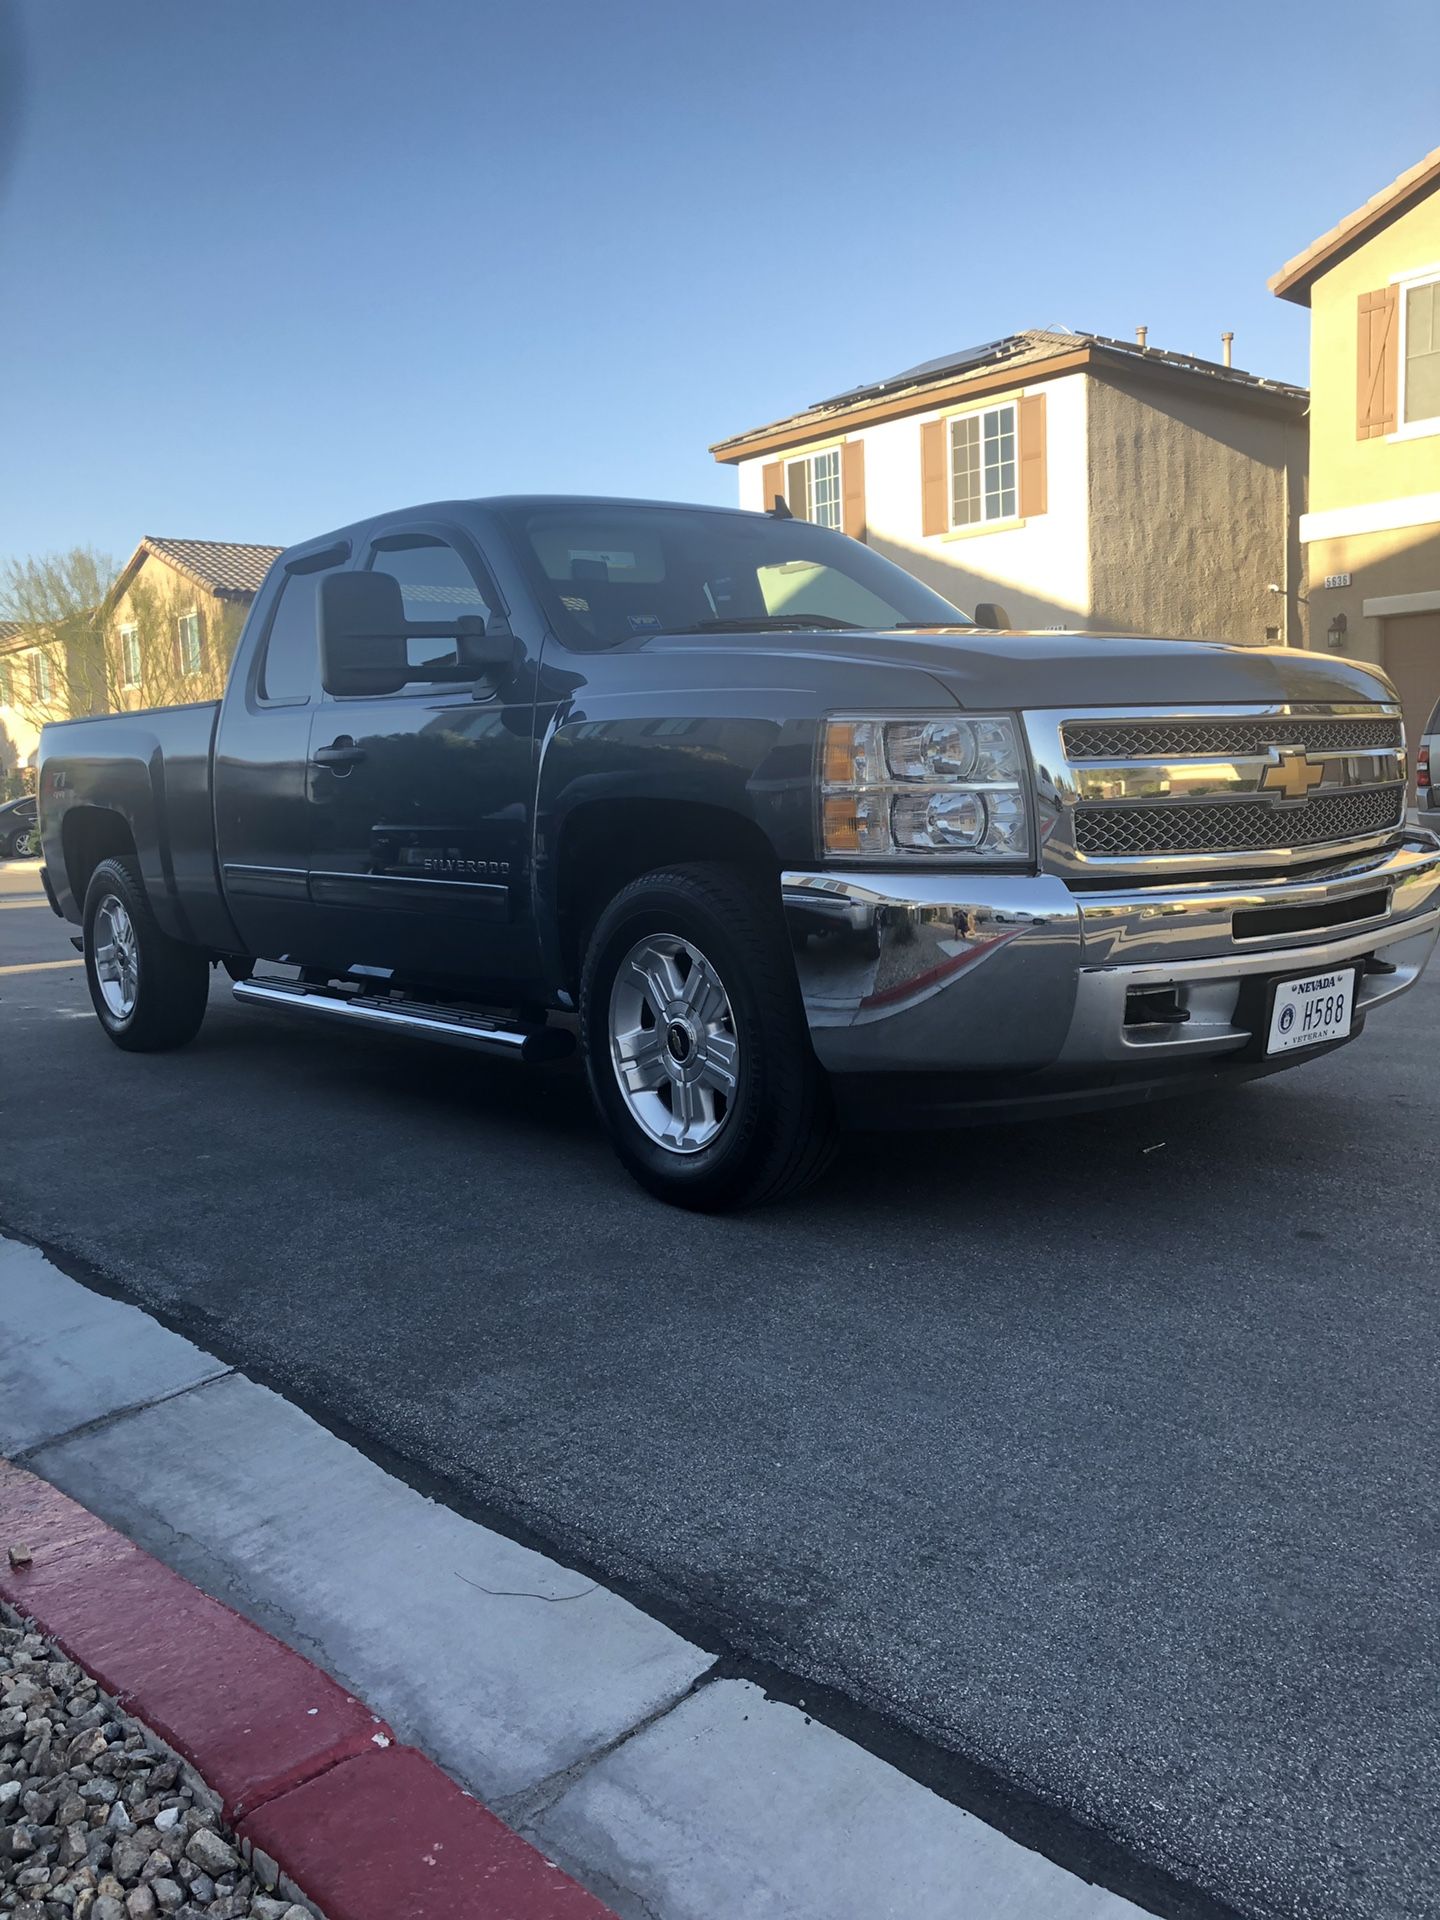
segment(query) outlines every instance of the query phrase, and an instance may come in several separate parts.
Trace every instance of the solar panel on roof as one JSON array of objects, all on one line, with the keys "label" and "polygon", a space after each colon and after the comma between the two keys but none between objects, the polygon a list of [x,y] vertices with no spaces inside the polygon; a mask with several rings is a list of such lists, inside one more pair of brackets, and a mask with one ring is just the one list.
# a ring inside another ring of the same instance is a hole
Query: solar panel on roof
[{"label": "solar panel on roof", "polygon": [[892,387],[910,385],[927,378],[949,372],[957,372],[981,363],[996,353],[1007,344],[1010,337],[1006,337],[935,358],[878,381],[864,384],[812,404],[816,406],[832,405],[864,394],[876,392]]}]

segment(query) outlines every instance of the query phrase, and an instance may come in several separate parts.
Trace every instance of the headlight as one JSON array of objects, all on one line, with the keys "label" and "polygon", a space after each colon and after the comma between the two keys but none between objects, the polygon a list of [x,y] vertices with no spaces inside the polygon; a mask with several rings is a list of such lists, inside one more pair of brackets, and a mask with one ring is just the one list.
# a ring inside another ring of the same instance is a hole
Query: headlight
[{"label": "headlight", "polygon": [[849,858],[936,856],[1014,861],[1029,857],[1031,843],[1025,759],[1012,715],[956,717],[883,721],[838,719],[826,723],[822,759],[822,815],[824,853]]}]

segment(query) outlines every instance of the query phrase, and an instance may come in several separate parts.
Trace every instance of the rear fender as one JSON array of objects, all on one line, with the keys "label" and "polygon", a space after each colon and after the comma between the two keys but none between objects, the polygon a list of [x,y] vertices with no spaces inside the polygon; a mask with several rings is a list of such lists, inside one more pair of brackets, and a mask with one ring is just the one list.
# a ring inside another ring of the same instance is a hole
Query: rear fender
[{"label": "rear fender", "polygon": [[40,790],[43,851],[65,916],[77,922],[82,919],[86,887],[98,861],[119,852],[132,852],[138,863],[151,907],[162,930],[176,939],[191,941],[194,936],[179,905],[164,818],[165,789],[163,760],[157,740],[144,758],[132,752],[103,759],[51,757],[42,760]]}]

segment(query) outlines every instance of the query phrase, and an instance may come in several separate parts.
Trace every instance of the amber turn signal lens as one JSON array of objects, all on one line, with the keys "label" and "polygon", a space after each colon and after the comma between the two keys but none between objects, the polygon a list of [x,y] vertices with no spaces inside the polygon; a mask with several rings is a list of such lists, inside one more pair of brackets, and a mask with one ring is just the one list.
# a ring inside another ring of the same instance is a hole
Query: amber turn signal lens
[{"label": "amber turn signal lens", "polygon": [[861,840],[854,796],[827,796],[824,802],[824,840],[827,851],[834,853],[852,853],[860,850]]},{"label": "amber turn signal lens", "polygon": [[827,785],[845,785],[853,782],[856,738],[856,725],[831,721],[826,731],[824,755],[824,780]]}]

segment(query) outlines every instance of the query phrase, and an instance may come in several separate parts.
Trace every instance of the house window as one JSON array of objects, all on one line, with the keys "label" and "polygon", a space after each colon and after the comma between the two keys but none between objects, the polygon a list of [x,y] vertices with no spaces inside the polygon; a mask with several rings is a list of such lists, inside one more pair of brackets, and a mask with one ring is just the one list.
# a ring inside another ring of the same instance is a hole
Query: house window
[{"label": "house window", "polygon": [[8,663],[0,663],[0,706],[12,705],[14,701],[14,690],[13,667]]},{"label": "house window", "polygon": [[193,611],[180,616],[178,623],[179,662],[181,675],[187,677],[199,674],[203,665],[203,653],[200,618],[199,613]]},{"label": "house window", "polygon": [[54,697],[54,675],[53,664],[47,652],[38,650],[31,657],[31,666],[33,697],[38,704],[48,704]]},{"label": "house window", "polygon": [[1440,276],[1403,288],[1401,422],[1406,425],[1440,421]]},{"label": "house window", "polygon": [[841,486],[841,454],[838,446],[787,462],[787,500],[793,514],[812,523],[838,531],[843,528],[843,508]]},{"label": "house window", "polygon": [[128,689],[139,687],[141,680],[141,653],[138,627],[134,625],[120,628],[121,658],[121,686]]},{"label": "house window", "polygon": [[1016,407],[1013,403],[954,417],[950,423],[951,526],[957,529],[1018,516]]}]

